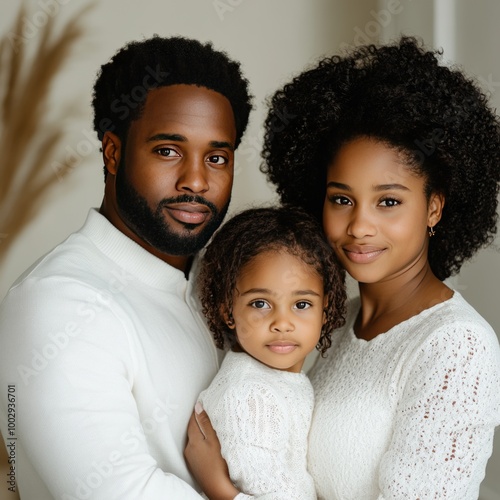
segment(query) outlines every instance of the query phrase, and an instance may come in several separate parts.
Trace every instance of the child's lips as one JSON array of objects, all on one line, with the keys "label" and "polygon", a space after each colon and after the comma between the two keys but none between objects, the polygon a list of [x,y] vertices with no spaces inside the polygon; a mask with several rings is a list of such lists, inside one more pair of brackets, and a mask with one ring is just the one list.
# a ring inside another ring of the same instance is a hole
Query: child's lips
[{"label": "child's lips", "polygon": [[268,342],[267,347],[273,352],[279,354],[286,354],[294,351],[298,346],[296,343],[288,341],[277,341],[269,343]]}]

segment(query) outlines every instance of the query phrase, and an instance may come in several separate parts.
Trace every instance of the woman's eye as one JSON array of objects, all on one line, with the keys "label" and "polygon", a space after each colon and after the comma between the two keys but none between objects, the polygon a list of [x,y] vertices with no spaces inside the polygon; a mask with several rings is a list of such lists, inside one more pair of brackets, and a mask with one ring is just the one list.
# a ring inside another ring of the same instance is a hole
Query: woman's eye
[{"label": "woman's eye", "polygon": [[269,308],[269,305],[263,300],[256,300],[250,303],[251,307],[259,309],[264,309]]},{"label": "woman's eye", "polygon": [[227,158],[221,155],[212,155],[214,156],[210,156],[208,159],[209,162],[217,165],[223,165],[227,163],[228,162]]},{"label": "woman's eye", "polygon": [[347,205],[351,204],[351,202],[348,197],[337,195],[333,195],[328,197],[329,201],[334,204],[341,205]]},{"label": "woman's eye", "polygon": [[308,308],[312,306],[311,305],[309,302],[305,301],[301,301],[296,303],[295,307],[300,310],[303,310]]},{"label": "woman's eye", "polygon": [[382,200],[381,199],[380,205],[386,207],[391,207],[396,206],[400,204],[400,201],[394,198],[386,198]]},{"label": "woman's eye", "polygon": [[174,149],[165,147],[161,147],[163,148],[159,148],[155,151],[160,155],[166,157],[171,157],[180,156]]}]

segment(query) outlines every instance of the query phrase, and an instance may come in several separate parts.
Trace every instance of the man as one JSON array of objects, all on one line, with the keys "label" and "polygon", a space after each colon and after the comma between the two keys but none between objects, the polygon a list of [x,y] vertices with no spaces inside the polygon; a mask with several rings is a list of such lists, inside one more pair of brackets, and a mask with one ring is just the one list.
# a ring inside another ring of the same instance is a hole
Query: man
[{"label": "man", "polygon": [[207,386],[218,369],[218,354],[199,313],[191,281],[193,256],[201,249],[221,223],[229,205],[233,176],[234,152],[246,127],[251,107],[247,81],[242,77],[239,66],[209,45],[178,37],[165,39],[157,37],[127,45],[102,67],[94,88],[94,125],[102,145],[105,173],[105,192],[100,210],[91,210],[83,228],[41,259],[14,284],[0,309],[1,388],[14,395],[15,413],[3,394],[1,400],[1,429],[6,443],[15,442],[17,463],[16,476],[22,499],[178,499],[201,498],[182,458],[187,424],[199,392]]}]

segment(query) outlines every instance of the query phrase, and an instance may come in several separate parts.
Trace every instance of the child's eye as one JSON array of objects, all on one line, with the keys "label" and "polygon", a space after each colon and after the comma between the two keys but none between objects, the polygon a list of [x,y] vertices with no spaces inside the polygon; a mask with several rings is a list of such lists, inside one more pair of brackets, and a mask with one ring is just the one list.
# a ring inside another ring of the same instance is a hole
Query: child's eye
[{"label": "child's eye", "polygon": [[259,309],[266,309],[270,308],[269,304],[266,301],[262,300],[256,300],[250,303],[251,307]]},{"label": "child's eye", "polygon": [[385,198],[380,201],[380,205],[384,207],[393,207],[398,205],[401,204],[401,201],[391,197],[386,197],[388,198]]},{"label": "child's eye", "polygon": [[296,303],[295,306],[297,309],[302,310],[308,309],[311,305],[309,302],[305,301],[300,301]]}]

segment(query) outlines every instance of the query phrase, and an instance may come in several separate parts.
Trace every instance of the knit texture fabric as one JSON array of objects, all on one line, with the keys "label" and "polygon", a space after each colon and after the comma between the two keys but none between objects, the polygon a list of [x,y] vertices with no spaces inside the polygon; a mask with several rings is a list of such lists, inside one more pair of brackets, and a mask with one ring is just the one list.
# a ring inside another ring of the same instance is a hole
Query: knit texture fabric
[{"label": "knit texture fabric", "polygon": [[313,481],[306,468],[307,441],[314,401],[312,388],[308,377],[303,373],[293,373],[270,368],[244,353],[228,352],[217,375],[208,389],[201,394],[199,398],[208,414],[220,441],[222,454],[227,462],[231,479],[238,489],[243,492],[237,499],[254,497],[277,500],[307,500],[316,498]]},{"label": "knit texture fabric", "polygon": [[407,499],[477,499],[486,464],[492,450],[494,427],[500,423],[500,350],[496,335],[486,321],[455,291],[452,298],[420,313],[370,341],[357,339],[352,327],[360,307],[359,298],[351,302],[346,326],[332,335],[333,342],[326,359],[319,358],[310,374],[315,393],[316,403],[309,440],[309,470],[314,478],[319,498],[331,500]]}]

